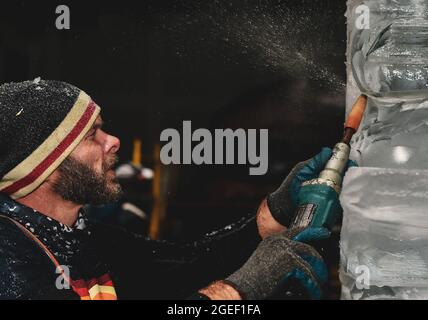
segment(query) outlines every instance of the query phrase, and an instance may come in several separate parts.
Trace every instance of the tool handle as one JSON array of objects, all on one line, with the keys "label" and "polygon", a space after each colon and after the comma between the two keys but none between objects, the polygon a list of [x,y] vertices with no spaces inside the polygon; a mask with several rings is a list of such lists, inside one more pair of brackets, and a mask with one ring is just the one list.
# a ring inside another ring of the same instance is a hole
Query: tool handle
[{"label": "tool handle", "polygon": [[320,184],[315,184],[309,185],[302,186],[299,195],[299,200],[296,211],[295,218],[290,227],[325,227],[330,230],[332,228],[341,212],[341,209],[338,198],[338,194],[335,189],[329,186]]}]

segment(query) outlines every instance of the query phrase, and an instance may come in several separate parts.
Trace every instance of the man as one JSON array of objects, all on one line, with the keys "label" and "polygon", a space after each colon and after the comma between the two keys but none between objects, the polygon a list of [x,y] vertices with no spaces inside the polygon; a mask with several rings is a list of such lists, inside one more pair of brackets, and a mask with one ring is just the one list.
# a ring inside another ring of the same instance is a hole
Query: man
[{"label": "man", "polygon": [[324,149],[318,156],[297,166],[279,189],[263,201],[256,216],[251,215],[224,229],[189,244],[174,244],[162,241],[155,241],[111,227],[88,221],[83,208],[85,204],[101,204],[117,200],[122,192],[113,170],[120,144],[117,138],[103,131],[99,107],[85,92],[65,82],[37,80],[0,85],[0,299],[95,299],[140,298],[182,298],[190,296],[197,299],[264,299],[293,286],[298,294],[313,298],[321,297],[321,285],[326,279],[326,269],[321,257],[313,248],[303,242],[329,237],[326,229],[285,230],[292,217],[293,202],[289,195],[295,196],[302,181],[315,177],[331,154],[331,150]]}]

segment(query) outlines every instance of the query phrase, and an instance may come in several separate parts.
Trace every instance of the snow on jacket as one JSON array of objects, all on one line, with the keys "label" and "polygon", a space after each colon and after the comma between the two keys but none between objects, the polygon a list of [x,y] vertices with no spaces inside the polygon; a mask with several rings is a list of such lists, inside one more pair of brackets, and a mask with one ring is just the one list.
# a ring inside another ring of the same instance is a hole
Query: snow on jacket
[{"label": "snow on jacket", "polygon": [[[83,208],[79,213],[79,217],[74,226],[69,227],[11,199],[6,195],[0,193],[0,299],[175,299],[186,298],[212,281],[225,278],[241,266],[251,254],[260,240],[254,215],[250,215],[221,230],[210,233],[201,239],[190,243],[175,243],[151,240],[141,235],[130,233],[119,228],[98,223],[87,218]],[[63,267],[66,274],[60,274]],[[52,261],[56,261],[60,268]]]}]

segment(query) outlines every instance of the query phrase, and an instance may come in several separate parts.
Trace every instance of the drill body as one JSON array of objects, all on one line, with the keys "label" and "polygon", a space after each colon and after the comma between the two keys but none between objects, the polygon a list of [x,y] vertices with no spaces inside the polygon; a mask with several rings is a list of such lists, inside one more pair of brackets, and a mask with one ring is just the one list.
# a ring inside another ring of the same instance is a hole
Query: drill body
[{"label": "drill body", "polygon": [[291,227],[325,227],[331,230],[341,212],[341,209],[338,197],[340,193],[342,180],[342,176],[344,172],[349,158],[350,148],[348,144],[340,141],[333,149],[333,154],[318,178],[313,179],[303,183],[298,195],[298,202],[295,217]]}]

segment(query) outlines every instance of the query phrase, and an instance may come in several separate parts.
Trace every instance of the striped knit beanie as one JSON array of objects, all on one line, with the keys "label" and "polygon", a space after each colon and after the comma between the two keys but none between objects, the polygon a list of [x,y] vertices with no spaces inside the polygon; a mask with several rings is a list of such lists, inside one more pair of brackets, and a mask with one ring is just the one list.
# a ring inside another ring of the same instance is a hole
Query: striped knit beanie
[{"label": "striped knit beanie", "polygon": [[88,95],[73,85],[57,81],[42,80],[38,78],[33,81],[28,81],[17,83],[9,83],[0,85],[0,192],[8,194],[15,199],[28,195],[42,184],[47,178],[75,148],[89,130],[100,112],[100,108],[91,99]]}]

